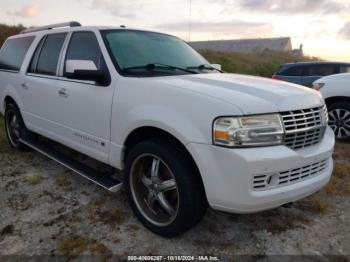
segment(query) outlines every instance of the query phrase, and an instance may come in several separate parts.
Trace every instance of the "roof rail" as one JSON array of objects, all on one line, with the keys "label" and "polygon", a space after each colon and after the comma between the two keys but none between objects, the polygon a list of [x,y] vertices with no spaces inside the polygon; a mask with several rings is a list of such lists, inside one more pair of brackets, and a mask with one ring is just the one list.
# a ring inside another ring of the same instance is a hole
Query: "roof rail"
[{"label": "roof rail", "polygon": [[21,34],[23,34],[33,32],[48,30],[56,28],[69,27],[78,27],[82,25],[80,23],[75,21],[71,21],[71,22],[60,23],[43,26],[37,27],[33,27],[22,31]]}]

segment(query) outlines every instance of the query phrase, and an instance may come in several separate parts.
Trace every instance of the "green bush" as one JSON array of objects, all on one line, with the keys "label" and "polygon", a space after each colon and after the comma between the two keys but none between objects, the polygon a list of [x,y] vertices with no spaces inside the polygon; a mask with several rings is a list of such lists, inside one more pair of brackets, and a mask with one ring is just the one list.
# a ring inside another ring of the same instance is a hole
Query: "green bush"
[{"label": "green bush", "polygon": [[206,50],[198,50],[210,63],[221,64],[223,70],[227,72],[234,73],[254,75],[266,77],[271,77],[276,71],[281,64],[295,62],[314,61],[321,60],[315,57],[304,56],[300,56],[294,55],[288,52],[279,52],[266,50],[262,52],[258,53],[234,53],[218,52]]}]

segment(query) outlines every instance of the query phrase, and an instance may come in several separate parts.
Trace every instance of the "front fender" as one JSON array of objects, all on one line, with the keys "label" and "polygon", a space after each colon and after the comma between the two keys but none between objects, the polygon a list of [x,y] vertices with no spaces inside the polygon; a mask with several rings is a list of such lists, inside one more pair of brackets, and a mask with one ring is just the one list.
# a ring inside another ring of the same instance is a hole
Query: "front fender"
[{"label": "front fender", "polygon": [[111,165],[119,169],[123,169],[123,151],[125,142],[130,134],[136,129],[144,127],[153,127],[165,131],[173,136],[185,146],[190,143],[196,141],[196,143],[210,143],[211,139],[211,124],[208,123],[207,127],[202,129],[187,117],[169,108],[156,106],[144,106],[140,107],[137,107],[126,113],[123,117],[124,122],[122,127],[119,124],[119,128],[113,128],[118,125],[112,125],[112,137],[118,138],[111,143],[110,160],[109,159]]},{"label": "front fender", "polygon": [[125,126],[128,128],[118,130],[115,137],[121,138],[118,143],[124,144],[128,136],[132,131],[142,127],[154,127],[165,131],[176,137],[184,146],[191,142],[197,141],[197,143],[207,143],[211,141],[211,137],[209,137],[211,133],[211,123],[207,123],[206,127],[204,126],[200,127],[196,121],[191,121],[188,115],[186,116],[170,108],[157,106],[144,106],[135,108],[127,113],[124,119],[126,120]]},{"label": "front fender", "polygon": [[212,142],[212,125],[215,118],[224,115],[238,115],[242,114],[241,110],[230,103],[225,102],[212,97],[188,90],[184,88],[169,86],[155,79],[119,78],[117,87],[113,102],[111,124],[111,155],[110,159],[111,165],[121,166],[122,153],[126,139],[132,131],[141,127],[154,127],[163,130],[175,137],[185,146],[189,143],[205,143],[207,144]]}]

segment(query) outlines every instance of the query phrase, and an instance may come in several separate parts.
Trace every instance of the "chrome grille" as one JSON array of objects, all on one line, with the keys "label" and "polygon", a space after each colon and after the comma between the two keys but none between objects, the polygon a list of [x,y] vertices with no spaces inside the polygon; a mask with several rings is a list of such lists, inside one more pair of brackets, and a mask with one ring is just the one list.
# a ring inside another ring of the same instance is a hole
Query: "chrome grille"
[{"label": "chrome grille", "polygon": [[303,181],[307,179],[318,175],[322,173],[327,167],[328,159],[327,159],[307,165],[298,168],[287,170],[272,174],[254,175],[253,178],[253,189],[257,191],[260,190],[265,190],[274,188],[288,185]]},{"label": "chrome grille", "polygon": [[281,114],[285,132],[284,143],[287,146],[293,149],[299,149],[319,143],[323,136],[326,124],[328,120],[328,115],[326,106],[324,106],[315,108],[296,110],[295,111],[283,112]]}]

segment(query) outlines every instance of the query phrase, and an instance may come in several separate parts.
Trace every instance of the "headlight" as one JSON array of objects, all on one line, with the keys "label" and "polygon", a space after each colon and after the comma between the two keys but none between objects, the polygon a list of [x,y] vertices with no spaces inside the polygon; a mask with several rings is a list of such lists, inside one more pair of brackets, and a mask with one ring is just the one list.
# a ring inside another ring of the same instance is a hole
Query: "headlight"
[{"label": "headlight", "polygon": [[265,115],[261,115],[238,117],[221,117],[215,120],[213,128],[213,140],[214,144],[223,146],[234,147],[264,146],[265,146],[282,144],[284,132],[279,114],[267,114]]},{"label": "headlight", "polygon": [[320,89],[326,84],[324,83],[314,83],[312,88],[316,90],[316,91],[320,91]]}]

